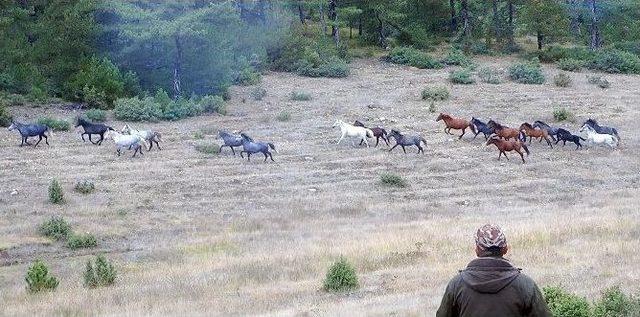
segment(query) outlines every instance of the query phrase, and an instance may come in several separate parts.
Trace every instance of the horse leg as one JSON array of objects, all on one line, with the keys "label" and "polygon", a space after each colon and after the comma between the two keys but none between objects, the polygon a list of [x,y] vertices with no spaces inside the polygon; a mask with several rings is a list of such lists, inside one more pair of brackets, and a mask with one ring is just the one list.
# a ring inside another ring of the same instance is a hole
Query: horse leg
[{"label": "horse leg", "polygon": [[250,161],[250,156],[252,153],[251,152],[247,152],[248,157],[248,161]]},{"label": "horse leg", "polygon": [[87,141],[84,139],[84,134],[86,134],[86,132],[85,132],[81,134],[81,137],[84,143],[85,142]]},{"label": "horse leg", "polygon": [[45,139],[45,143],[49,146],[51,145],[48,143],[48,137],[45,135],[43,135]]},{"label": "horse leg", "polygon": [[[245,158],[243,156],[243,152],[246,152],[244,151],[240,151],[240,154],[241,158]],[[234,148],[232,147],[231,147],[232,149]]]},{"label": "horse leg", "polygon": [[153,147],[154,141],[152,140],[149,142],[150,144],[148,151],[149,153]]},{"label": "horse leg", "polygon": [[500,149],[499,152],[498,161],[500,161],[502,153],[502,152]]},{"label": "horse leg", "polygon": [[360,147],[363,143],[363,140],[361,140],[359,144]]},{"label": "horse leg", "polygon": [[100,139],[97,141],[97,145],[101,145],[104,139],[104,132],[99,134],[100,135]]},{"label": "horse leg", "polygon": [[404,153],[406,154],[407,153],[404,145],[401,145],[402,148]]},{"label": "horse leg", "polygon": [[531,145],[532,140],[532,136],[529,136],[529,142]]},{"label": "horse leg", "polygon": [[156,141],[151,141],[156,143],[156,148],[157,146],[158,150],[162,150],[160,146],[159,147],[159,143],[156,139]]},{"label": "horse leg", "polygon": [[566,140],[563,140],[563,148],[566,144]]},{"label": "horse leg", "polygon": [[462,133],[459,137],[460,140],[466,132],[466,128],[463,128],[462,131]]},{"label": "horse leg", "polygon": [[345,133],[343,133],[337,142],[337,144],[341,144],[340,143],[343,139],[345,137]]},{"label": "horse leg", "polygon": [[263,152],[264,157],[264,161],[262,162],[266,162],[268,157],[268,156],[266,152]]},{"label": "horse leg", "polygon": [[552,148],[553,148],[552,144],[548,137],[545,137],[545,139],[548,145]]},{"label": "horse leg", "polygon": [[390,152],[400,144],[397,143],[392,147],[391,148],[389,151]]},{"label": "horse leg", "polygon": [[234,156],[235,156],[235,151],[233,147],[234,146],[229,146],[231,149]]},{"label": "horse leg", "polygon": [[505,151],[502,151],[503,154],[508,161],[509,159],[507,156]]},{"label": "horse leg", "polygon": [[364,141],[367,146],[368,149],[370,146],[367,139],[366,140],[366,135],[362,140]]},{"label": "horse leg", "polygon": [[379,142],[379,138],[381,137],[377,136],[376,138],[376,142],[375,147],[377,147]]},{"label": "horse leg", "polygon": [[523,164],[525,163],[524,157],[521,151],[520,150],[516,150],[516,151],[521,157]]},{"label": "horse leg", "polygon": [[119,146],[117,149],[117,155],[120,156],[121,154],[121,149]]},{"label": "horse leg", "polygon": [[391,146],[389,144],[388,138],[384,136],[382,136],[382,137],[385,142],[387,146]]},{"label": "horse leg", "polygon": [[424,155],[424,151],[423,146],[422,148],[419,144],[415,145],[418,147],[418,151],[417,154],[420,154],[422,152]]},{"label": "horse leg", "polygon": [[39,135],[39,140],[35,143],[34,148],[38,146],[37,145],[41,142],[42,138],[42,135]]}]

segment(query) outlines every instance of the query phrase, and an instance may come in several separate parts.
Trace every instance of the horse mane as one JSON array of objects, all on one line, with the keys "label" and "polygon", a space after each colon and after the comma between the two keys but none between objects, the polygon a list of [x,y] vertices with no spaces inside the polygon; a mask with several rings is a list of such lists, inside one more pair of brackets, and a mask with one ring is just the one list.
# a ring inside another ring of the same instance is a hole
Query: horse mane
[{"label": "horse mane", "polygon": [[452,116],[446,113],[440,113],[439,116],[440,118],[445,119],[449,119],[453,118]]},{"label": "horse mane", "polygon": [[252,138],[246,134],[242,132],[241,134],[240,132],[240,136],[244,139],[250,142],[254,142]]},{"label": "horse mane", "polygon": [[491,120],[490,119],[489,124],[493,123],[493,124],[496,128],[497,129],[499,130],[504,128],[504,126],[503,126],[499,123],[493,120]]},{"label": "horse mane", "polygon": [[534,129],[532,125],[527,122],[525,122],[521,125],[526,127],[528,128],[533,129]]}]

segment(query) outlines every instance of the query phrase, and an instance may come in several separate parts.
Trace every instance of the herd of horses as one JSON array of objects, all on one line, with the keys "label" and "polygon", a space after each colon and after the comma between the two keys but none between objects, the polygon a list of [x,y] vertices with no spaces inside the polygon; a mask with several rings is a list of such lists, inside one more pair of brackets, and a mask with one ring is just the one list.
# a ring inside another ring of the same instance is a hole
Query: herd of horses
[{"label": "herd of horses", "polygon": [[[506,152],[517,152],[525,164],[524,153],[531,154],[527,145],[535,138],[541,143],[543,139],[550,148],[562,141],[564,146],[567,142],[574,142],[577,150],[583,147],[581,141],[586,141],[590,146],[603,145],[613,148],[618,146],[620,138],[615,128],[600,125],[596,120],[590,118],[584,122],[577,135],[563,128],[551,126],[542,121],[536,121],[532,124],[524,122],[517,128],[508,127],[493,120],[486,122],[474,117],[468,120],[440,112],[435,122],[443,121],[445,125],[444,132],[453,136],[452,130],[461,130],[458,140],[462,138],[468,128],[474,135],[473,140],[482,132],[488,146],[494,144],[499,151],[498,160],[503,156],[508,159]],[[126,124],[120,132],[105,124],[92,122],[81,117],[77,117],[75,127],[82,127],[81,139],[85,142],[85,134],[91,144],[100,145],[105,139],[112,140],[116,147],[116,152],[119,157],[123,149],[134,150],[133,157],[138,153],[143,155],[143,148],[150,152],[154,145],[160,150],[161,133],[151,130],[136,130]],[[359,140],[360,145],[365,144],[369,148],[369,138],[376,138],[375,148],[377,147],[381,138],[389,148],[389,152],[400,146],[406,155],[406,147],[416,146],[419,154],[424,152],[423,143],[426,147],[426,140],[422,136],[405,134],[394,128],[389,133],[382,127],[368,127],[357,119],[352,125],[338,119],[332,127],[339,127],[341,134],[337,144],[346,138],[353,140]],[[241,158],[246,154],[249,162],[252,154],[263,153],[265,162],[269,159],[274,161],[271,149],[277,153],[274,143],[256,141],[244,132],[237,135],[224,131],[218,131],[223,143],[219,148],[229,147],[235,157],[235,147],[242,147]],[[49,146],[48,138],[52,135],[52,129],[42,124],[27,124],[12,122],[8,131],[16,130],[20,133],[22,141],[20,146],[33,145],[27,141],[29,137],[39,137],[38,141],[32,146],[36,147],[44,139]],[[93,136],[100,138],[94,142]],[[392,139],[396,143],[391,146]]]}]

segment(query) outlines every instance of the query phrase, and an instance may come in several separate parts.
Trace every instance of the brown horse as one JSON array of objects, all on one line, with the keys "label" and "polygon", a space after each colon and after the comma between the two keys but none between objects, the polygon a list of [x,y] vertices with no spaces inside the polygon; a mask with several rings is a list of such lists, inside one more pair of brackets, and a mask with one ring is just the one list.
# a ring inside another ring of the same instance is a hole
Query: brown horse
[{"label": "brown horse", "polygon": [[[387,136],[387,132],[384,128],[378,127],[369,128],[365,126],[361,121],[356,120],[353,125],[356,126],[367,128],[373,132],[373,136],[376,137],[376,142],[375,147],[377,147],[380,138],[382,138],[385,143],[389,146],[389,144]],[[360,145],[362,145],[363,141],[361,139]]]},{"label": "brown horse", "polygon": [[523,163],[525,163],[524,156],[520,148],[524,149],[528,156],[530,153],[526,145],[522,142],[518,140],[515,141],[511,140],[504,140],[494,136],[489,139],[486,144],[487,146],[494,143],[500,152],[497,160],[500,160],[502,154],[508,159],[506,152],[510,151],[514,151],[518,153],[521,157]]},{"label": "brown horse", "polygon": [[473,133],[476,133],[475,126],[468,121],[464,119],[460,118],[456,118],[448,114],[440,113],[435,122],[442,120],[445,124],[445,130],[444,128],[445,133],[453,135],[450,131],[451,129],[462,130],[462,133],[459,137],[460,140],[466,131],[466,128],[470,128]]},{"label": "brown horse", "polygon": [[531,143],[533,137],[534,138],[538,138],[540,143],[543,139],[545,139],[548,145],[552,148],[552,144],[547,131],[543,129],[536,129],[530,124],[526,122],[520,126],[520,130],[527,136],[529,137],[529,143]]},{"label": "brown horse", "polygon": [[506,127],[492,120],[490,120],[487,124],[490,128],[494,129],[496,135],[506,140],[513,138],[513,139],[518,140],[518,137],[520,133],[521,132],[517,129]]}]

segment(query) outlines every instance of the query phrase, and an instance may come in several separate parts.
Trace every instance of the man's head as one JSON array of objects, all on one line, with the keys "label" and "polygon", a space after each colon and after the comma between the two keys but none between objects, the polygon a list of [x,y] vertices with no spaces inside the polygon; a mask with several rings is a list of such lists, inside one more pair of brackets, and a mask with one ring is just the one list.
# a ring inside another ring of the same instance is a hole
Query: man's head
[{"label": "man's head", "polygon": [[478,257],[498,256],[502,256],[507,253],[508,249],[506,238],[500,227],[490,224],[486,224],[478,229],[475,236],[476,248],[476,253]]}]

